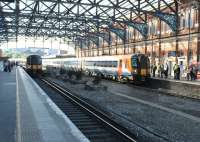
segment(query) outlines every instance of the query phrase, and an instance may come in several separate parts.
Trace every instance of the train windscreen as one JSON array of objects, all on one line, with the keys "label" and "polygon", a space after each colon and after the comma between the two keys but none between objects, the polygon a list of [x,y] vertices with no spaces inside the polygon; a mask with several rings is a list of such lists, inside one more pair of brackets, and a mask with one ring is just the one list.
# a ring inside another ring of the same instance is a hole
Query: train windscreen
[{"label": "train windscreen", "polygon": [[30,65],[41,65],[42,64],[42,60],[40,56],[36,55],[30,55],[32,56],[28,56],[27,59],[27,64]]},{"label": "train windscreen", "polygon": [[136,56],[132,56],[131,61],[131,63],[132,67],[137,68],[138,66],[138,57]]}]

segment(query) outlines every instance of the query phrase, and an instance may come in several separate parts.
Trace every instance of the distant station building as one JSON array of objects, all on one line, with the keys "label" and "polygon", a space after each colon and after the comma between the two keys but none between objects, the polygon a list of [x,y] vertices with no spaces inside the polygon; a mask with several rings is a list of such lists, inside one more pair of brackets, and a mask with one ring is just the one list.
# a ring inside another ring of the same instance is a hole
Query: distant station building
[{"label": "distant station building", "polygon": [[[148,55],[150,59],[151,63],[163,63],[167,62],[172,72],[172,68],[175,63],[181,64],[185,66],[190,64],[193,62],[200,62],[200,1],[196,0],[188,1],[190,0],[182,0],[180,5],[178,2],[179,7],[175,5],[171,6],[161,6],[160,9],[163,12],[154,13],[154,15],[148,14],[146,18],[146,24],[140,18],[133,19],[140,24],[141,28],[143,26],[144,31],[139,30],[130,24],[126,24],[120,25],[116,24],[112,25],[113,29],[118,29],[118,33],[110,28],[106,29],[101,29],[101,33],[107,33],[110,43],[104,39],[106,38],[99,39],[97,43],[93,40],[81,44],[84,45],[85,43],[85,47],[77,48],[77,53],[79,57],[91,56],[114,55],[120,55],[138,53],[142,53]],[[164,13],[172,13],[164,16],[158,15]],[[144,20],[146,15],[143,15]],[[163,17],[168,19],[162,19]],[[144,23],[143,25],[141,23]]]},{"label": "distant station building", "polygon": [[2,50],[0,48],[0,71],[4,71],[4,63],[7,59],[8,61],[8,57],[4,57],[3,54]]}]

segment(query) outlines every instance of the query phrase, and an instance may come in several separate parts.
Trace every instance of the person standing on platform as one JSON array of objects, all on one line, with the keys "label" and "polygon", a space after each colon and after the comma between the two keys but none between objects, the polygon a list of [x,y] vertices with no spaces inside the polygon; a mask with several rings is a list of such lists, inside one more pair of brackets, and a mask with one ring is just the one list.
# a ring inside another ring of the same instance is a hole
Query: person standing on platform
[{"label": "person standing on platform", "polygon": [[194,70],[195,74],[195,79],[197,79],[198,70],[198,66],[196,65]]},{"label": "person standing on platform", "polygon": [[181,73],[180,67],[181,66],[177,65],[177,72],[176,70],[177,74],[177,80],[180,80],[180,71]]},{"label": "person standing on platform", "polygon": [[164,65],[162,64],[160,65],[161,75],[160,74],[161,78],[163,78],[164,70]]},{"label": "person standing on platform", "polygon": [[11,72],[11,63],[12,62],[8,61],[8,71]]},{"label": "person standing on platform", "polygon": [[153,69],[153,77],[155,77],[155,73],[157,69],[157,67],[155,63],[154,62]]},{"label": "person standing on platform", "polygon": [[186,66],[185,71],[186,75],[186,79],[189,81],[191,77],[190,76],[190,70],[189,66]]},{"label": "person standing on platform", "polygon": [[177,79],[177,64],[175,62],[175,65],[173,67],[174,75],[174,79]]},{"label": "person standing on platform", "polygon": [[4,71],[7,72],[8,70],[8,61],[5,61],[4,64]]},{"label": "person standing on platform", "polygon": [[161,74],[161,66],[159,62],[158,65],[158,77],[162,77],[160,76]]},{"label": "person standing on platform", "polygon": [[190,73],[191,81],[194,80],[193,70],[193,66],[190,66]]},{"label": "person standing on platform", "polygon": [[166,63],[165,62],[164,69],[165,78],[168,78],[168,64]]}]

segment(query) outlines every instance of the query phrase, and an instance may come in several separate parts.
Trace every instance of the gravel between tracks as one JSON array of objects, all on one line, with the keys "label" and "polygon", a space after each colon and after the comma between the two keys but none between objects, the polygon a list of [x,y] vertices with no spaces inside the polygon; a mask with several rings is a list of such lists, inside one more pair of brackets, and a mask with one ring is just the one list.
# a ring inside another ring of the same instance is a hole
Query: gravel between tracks
[{"label": "gravel between tracks", "polygon": [[[53,80],[63,86],[69,89],[78,95],[97,106],[99,108],[103,110],[111,117],[121,124],[126,127],[134,133],[138,135],[139,140],[143,142],[158,142],[166,141],[181,142],[199,142],[200,138],[200,102],[197,100],[184,98],[180,98],[175,96],[170,96],[159,93],[149,91],[145,90],[141,90],[141,88],[134,87],[130,85],[122,84],[117,83],[109,81],[102,81],[102,84],[108,87],[108,90],[103,90],[89,91],[84,89],[84,84],[72,84],[68,82],[64,82],[58,79],[53,78]],[[86,80],[90,80],[90,78],[85,78]],[[162,137],[157,137],[156,135],[160,135]]]}]

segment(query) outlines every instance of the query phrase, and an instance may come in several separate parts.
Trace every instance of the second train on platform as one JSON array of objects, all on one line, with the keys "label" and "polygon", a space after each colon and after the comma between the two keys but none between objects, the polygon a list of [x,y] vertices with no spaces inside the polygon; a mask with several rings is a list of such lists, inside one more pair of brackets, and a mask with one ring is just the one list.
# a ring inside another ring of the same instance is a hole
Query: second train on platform
[{"label": "second train on platform", "polygon": [[53,58],[43,58],[42,60],[43,68],[46,69],[50,69],[48,68],[54,69],[71,70],[75,71],[79,71],[81,70],[93,76],[100,75],[105,78],[111,78],[115,80],[122,81],[126,80],[127,81],[145,81],[149,76],[150,78],[150,63],[149,59],[146,55],[142,54],[133,54],[131,55],[127,55],[107,56],[87,57],[78,58],[74,57],[61,58],[57,57]]}]

